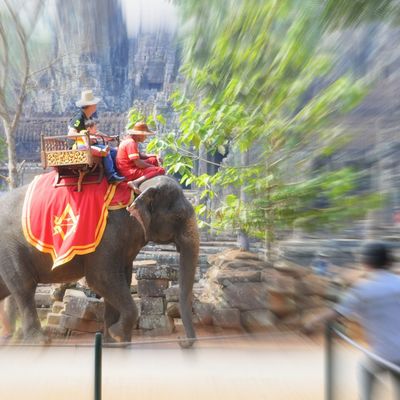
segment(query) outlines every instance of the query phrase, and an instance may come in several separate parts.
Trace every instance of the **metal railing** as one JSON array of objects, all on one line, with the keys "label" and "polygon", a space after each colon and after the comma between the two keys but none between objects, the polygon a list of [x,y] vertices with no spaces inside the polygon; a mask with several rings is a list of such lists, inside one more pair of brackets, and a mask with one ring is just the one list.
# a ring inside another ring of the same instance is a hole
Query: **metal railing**
[{"label": "metal railing", "polygon": [[94,386],[94,399],[97,400],[101,400],[102,394],[102,334],[98,331],[95,336],[95,363]]},{"label": "metal railing", "polygon": [[351,339],[336,328],[334,323],[327,323],[325,330],[325,400],[335,400],[334,370],[335,365],[334,346],[334,342],[335,338],[339,338],[354,348],[360,351],[368,358],[382,366],[386,370],[400,377],[400,367],[397,365],[386,360],[370,351],[355,341]]}]

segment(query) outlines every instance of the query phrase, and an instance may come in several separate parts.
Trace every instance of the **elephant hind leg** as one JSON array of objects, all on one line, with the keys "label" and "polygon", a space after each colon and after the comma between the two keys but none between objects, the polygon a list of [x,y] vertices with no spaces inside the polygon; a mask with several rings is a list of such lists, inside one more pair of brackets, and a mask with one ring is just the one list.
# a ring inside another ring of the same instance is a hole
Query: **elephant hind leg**
[{"label": "elephant hind leg", "polygon": [[0,276],[0,301],[4,299],[10,295],[10,292],[8,288],[4,282],[2,280]]},{"label": "elephant hind leg", "polygon": [[113,325],[118,321],[120,317],[120,313],[107,301],[105,301],[104,322],[104,341],[110,343],[115,342],[114,338],[111,337],[108,330]]},{"label": "elephant hind leg", "polygon": [[17,304],[21,317],[22,325],[22,329],[25,342],[32,343],[39,343],[46,344],[50,341],[48,337],[42,331],[36,308],[34,296],[35,296],[35,286],[31,289],[23,292],[18,291],[16,292],[12,292],[12,295]]}]

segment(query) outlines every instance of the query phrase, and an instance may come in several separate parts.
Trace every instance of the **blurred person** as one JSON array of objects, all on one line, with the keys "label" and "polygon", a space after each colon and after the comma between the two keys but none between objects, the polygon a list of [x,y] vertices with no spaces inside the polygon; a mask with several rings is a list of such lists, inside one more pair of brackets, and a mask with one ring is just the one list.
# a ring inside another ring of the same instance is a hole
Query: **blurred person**
[{"label": "blurred person", "polygon": [[133,127],[133,129],[127,131],[128,136],[119,146],[116,159],[118,171],[123,175],[128,182],[128,186],[132,188],[136,194],[140,193],[139,185],[146,180],[156,176],[165,174],[165,170],[160,166],[161,160],[154,154],[147,154],[139,151],[139,143],[144,142],[147,136],[154,135],[154,132],[150,131],[146,123],[141,121],[136,123]]},{"label": "blurred person", "polygon": [[117,150],[109,146],[106,142],[108,142],[112,139],[109,136],[97,131],[96,123],[92,120],[85,121],[85,127],[90,136],[90,147],[93,154],[103,158],[102,160],[106,176],[109,183],[120,182],[125,179],[117,173],[114,161],[116,157]]},{"label": "blurred person", "polygon": [[3,301],[0,301],[0,324],[2,328],[2,333],[0,337],[0,345],[5,343],[11,338],[13,333],[12,330],[12,325],[6,311],[5,306],[5,300],[1,300]]},{"label": "blurred person", "polygon": [[311,263],[311,268],[314,274],[318,275],[325,276],[329,275],[330,271],[330,263],[326,254],[322,252],[318,252],[316,256],[314,258]]},{"label": "blurred person", "polygon": [[[365,332],[372,351],[378,356],[400,367],[400,277],[389,271],[391,264],[391,255],[386,245],[380,242],[367,242],[362,251],[362,263],[368,274],[366,279],[356,284],[334,308],[318,315],[304,325],[305,333],[312,333],[320,323],[336,320],[340,316],[347,318],[356,316],[360,322]],[[360,373],[361,383],[361,400],[371,400],[377,376],[383,372],[389,372],[394,376],[396,395],[396,399],[400,399],[400,375],[391,372],[388,368],[374,360],[368,358],[361,363]]]}]

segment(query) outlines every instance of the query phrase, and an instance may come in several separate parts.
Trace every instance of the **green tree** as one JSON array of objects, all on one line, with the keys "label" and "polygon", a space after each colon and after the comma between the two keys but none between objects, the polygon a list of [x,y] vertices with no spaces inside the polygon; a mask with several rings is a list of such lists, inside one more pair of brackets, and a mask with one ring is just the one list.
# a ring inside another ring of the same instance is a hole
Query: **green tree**
[{"label": "green tree", "polygon": [[[344,137],[336,122],[341,115],[349,111],[360,102],[366,91],[365,83],[354,80],[350,73],[340,76],[333,74],[334,60],[320,46],[325,31],[324,10],[318,2],[299,0],[250,0],[244,1],[230,0],[222,2],[179,2],[184,18],[187,22],[183,51],[184,63],[182,72],[186,78],[186,91],[175,93],[173,105],[180,116],[180,129],[178,133],[172,132],[162,140],[154,141],[152,145],[172,149],[165,161],[171,171],[181,173],[183,183],[193,183],[203,189],[202,197],[214,198],[218,193],[215,189],[221,187],[232,187],[232,194],[225,199],[219,199],[221,205],[210,217],[213,225],[226,228],[230,226],[254,236],[265,237],[268,247],[273,242],[275,228],[289,228],[295,219],[301,219],[306,227],[312,228],[322,223],[336,225],[350,216],[349,202],[360,201],[360,196],[350,195],[356,186],[356,172],[349,170],[320,172],[314,179],[309,176],[309,161],[316,155],[329,155],[342,145]],[[215,175],[203,174],[195,177],[192,170],[202,145],[210,153],[231,151],[235,154],[251,152],[253,160],[243,163],[244,157],[237,157],[229,164],[223,165]],[[329,207],[317,208],[314,204],[317,195],[328,200]],[[203,203],[196,208],[200,215],[210,211]],[[376,199],[363,197],[363,204],[370,206]],[[360,215],[360,208],[353,214],[353,218]]]}]

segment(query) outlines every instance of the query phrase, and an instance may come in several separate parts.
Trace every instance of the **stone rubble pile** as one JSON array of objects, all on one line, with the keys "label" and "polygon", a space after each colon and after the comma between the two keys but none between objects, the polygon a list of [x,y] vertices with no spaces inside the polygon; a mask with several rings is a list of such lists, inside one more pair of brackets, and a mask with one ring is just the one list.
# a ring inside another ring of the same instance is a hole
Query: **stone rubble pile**
[{"label": "stone rubble pile", "polygon": [[52,334],[61,335],[65,335],[74,332],[83,332],[94,333],[103,330],[104,300],[86,296],[83,290],[70,289],[66,289],[62,302],[56,301],[53,303],[52,312],[47,315],[47,331]]},{"label": "stone rubble pile", "polygon": [[315,276],[310,269],[285,261],[273,266],[259,258],[256,254],[234,250],[229,250],[209,257],[210,267],[205,277],[201,282],[202,288],[199,295],[195,296],[194,305],[194,314],[197,321],[203,324],[211,324],[224,328],[244,329],[249,332],[255,332],[280,328],[298,328],[312,315],[328,306],[339,297],[346,287],[360,278],[363,272],[355,269],[339,268],[329,277]]}]

